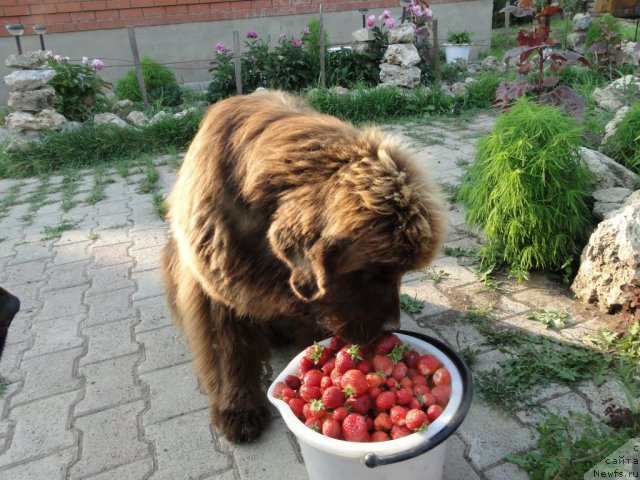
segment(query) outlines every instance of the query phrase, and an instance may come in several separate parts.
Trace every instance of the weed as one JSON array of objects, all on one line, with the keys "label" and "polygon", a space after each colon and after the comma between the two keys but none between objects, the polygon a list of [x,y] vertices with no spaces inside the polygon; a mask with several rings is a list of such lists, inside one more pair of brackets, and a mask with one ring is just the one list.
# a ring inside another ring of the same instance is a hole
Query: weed
[{"label": "weed", "polygon": [[400,308],[408,313],[412,314],[416,314],[421,312],[424,307],[425,302],[417,299],[417,297],[412,297],[407,294],[400,294]]},{"label": "weed", "polygon": [[449,277],[449,273],[443,270],[436,271],[434,267],[428,267],[423,270],[425,275],[425,279],[432,281],[434,284],[438,284],[445,279]]},{"label": "weed", "polygon": [[443,249],[444,254],[448,256],[454,257],[459,259],[458,263],[464,266],[470,266],[475,264],[479,261],[478,258],[478,253],[477,249],[466,249],[459,247],[451,247],[445,245]]},{"label": "weed", "polygon": [[153,193],[152,200],[155,212],[159,219],[164,220],[168,212],[167,206],[166,205],[165,200],[162,195],[162,194],[157,191]]},{"label": "weed", "polygon": [[440,186],[447,196],[448,200],[453,203],[457,203],[459,200],[459,194],[461,186],[452,184],[447,182],[440,182]]},{"label": "weed", "polygon": [[104,192],[106,183],[108,182],[108,178],[105,175],[103,169],[97,169],[94,175],[94,182],[88,197],[85,200],[86,203],[92,205],[106,198],[106,196]]},{"label": "weed", "polygon": [[62,198],[63,200],[61,206],[62,210],[66,212],[70,210],[74,207],[76,203],[72,199],[77,189],[77,185],[78,175],[77,171],[68,171],[64,176],[62,181],[61,188]]},{"label": "weed", "polygon": [[592,339],[597,346],[609,353],[628,360],[633,363],[640,364],[640,323],[632,323],[627,328],[623,335],[604,329],[599,329],[597,338]]},{"label": "weed", "polygon": [[16,204],[17,197],[19,192],[23,185],[21,184],[14,184],[9,188],[4,197],[0,199],[0,213],[6,213],[10,207]]},{"label": "weed", "polygon": [[87,236],[87,238],[93,241],[97,240],[99,237],[99,235],[95,232],[90,232]]},{"label": "weed", "polygon": [[473,366],[477,360],[478,350],[470,346],[467,346],[460,348],[458,344],[458,352],[459,354],[468,366]]},{"label": "weed", "polygon": [[567,321],[571,319],[571,314],[566,310],[561,310],[557,311],[538,308],[536,311],[525,313],[525,318],[539,322],[546,327],[551,327],[557,329],[561,329],[567,327]]},{"label": "weed", "polygon": [[1,374],[0,376],[0,397],[3,396],[6,391],[6,387],[7,383],[5,379]]},{"label": "weed", "polygon": [[159,178],[159,174],[155,166],[151,160],[149,160],[146,165],[146,171],[144,179],[141,182],[138,191],[139,193],[146,194],[153,192],[156,188],[156,184]]},{"label": "weed", "polygon": [[43,229],[44,236],[40,239],[44,241],[55,239],[62,237],[63,232],[74,229],[77,226],[78,222],[63,222],[58,225],[54,227],[46,226]]}]

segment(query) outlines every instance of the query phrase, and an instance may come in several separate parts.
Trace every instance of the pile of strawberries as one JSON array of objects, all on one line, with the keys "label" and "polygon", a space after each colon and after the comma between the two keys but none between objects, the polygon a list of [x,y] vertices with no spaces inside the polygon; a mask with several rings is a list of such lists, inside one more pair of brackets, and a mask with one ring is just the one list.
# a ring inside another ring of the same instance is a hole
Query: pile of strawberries
[{"label": "pile of strawberries", "polygon": [[451,376],[434,355],[428,354],[421,355],[406,345],[394,334],[386,333],[370,346],[364,348],[354,344],[348,345],[336,337],[332,337],[328,346],[317,343],[307,348],[298,369],[298,375],[288,375],[284,381],[276,384],[273,392],[274,396],[286,402],[294,414],[310,428],[328,437],[356,442],[383,441],[400,438],[418,431],[422,431],[441,414],[451,395]]}]

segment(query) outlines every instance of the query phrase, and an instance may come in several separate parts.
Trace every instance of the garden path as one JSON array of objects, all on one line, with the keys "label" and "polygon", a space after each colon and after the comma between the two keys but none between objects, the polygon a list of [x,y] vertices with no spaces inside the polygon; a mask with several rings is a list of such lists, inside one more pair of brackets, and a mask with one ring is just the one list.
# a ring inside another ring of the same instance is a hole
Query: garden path
[{"label": "garden path", "polygon": [[[307,475],[295,442],[277,413],[260,441],[246,446],[231,445],[209,428],[207,398],[199,391],[182,335],[172,324],[165,304],[159,266],[160,250],[165,242],[166,223],[157,217],[150,193],[139,193],[146,174],[131,172],[124,178],[114,170],[104,172],[84,171],[65,198],[65,178],[0,180],[0,281],[22,298],[22,308],[9,332],[8,344],[0,368],[7,389],[0,399],[0,478],[10,480],[58,479],[208,479],[225,480],[304,479]],[[521,285],[509,280],[482,283],[464,253],[479,246],[479,237],[466,227],[461,206],[450,205],[451,230],[446,243],[450,255],[441,254],[427,270],[406,275],[401,291],[426,303],[419,314],[402,313],[402,328],[424,332],[473,353],[475,374],[495,368],[505,354],[486,342],[479,326],[462,318],[465,312],[489,312],[496,324],[518,327],[533,333],[576,341],[603,325],[600,313],[576,304],[567,287],[540,275]],[[448,440],[445,480],[518,480],[529,476],[504,458],[508,453],[528,451],[535,445],[538,411],[525,407],[507,415],[476,396],[468,416],[459,431]],[[459,182],[463,165],[473,159],[477,138],[491,131],[495,118],[482,114],[465,123],[443,122],[388,125],[383,128],[405,136],[420,152],[421,166],[448,189]],[[587,382],[577,386],[550,386],[537,395],[535,401],[560,414],[570,410],[601,417],[607,397],[625,402],[618,385],[610,381],[599,387]],[[570,310],[572,314],[566,329],[551,330],[526,315],[538,308]],[[175,169],[167,157],[157,159],[159,193],[166,195],[175,179]],[[269,367],[269,373],[278,372],[295,352],[279,351]],[[89,200],[97,185],[103,186],[102,194]]]}]

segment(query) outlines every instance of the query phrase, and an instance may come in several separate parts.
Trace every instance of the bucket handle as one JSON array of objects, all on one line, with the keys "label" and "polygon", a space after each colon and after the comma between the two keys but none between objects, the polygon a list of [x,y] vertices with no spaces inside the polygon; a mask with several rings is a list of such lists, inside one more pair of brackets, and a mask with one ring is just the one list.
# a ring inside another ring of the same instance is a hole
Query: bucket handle
[{"label": "bucket handle", "polygon": [[380,456],[372,452],[365,455],[362,462],[368,467],[372,468],[395,463],[410,459],[420,455],[436,447],[446,440],[449,436],[455,432],[466,416],[470,408],[473,394],[473,382],[470,370],[458,353],[452,350],[449,346],[438,340],[421,333],[399,330],[396,332],[415,337],[428,343],[436,347],[445,353],[452,361],[457,368],[461,376],[463,391],[461,404],[454,414],[450,422],[441,430],[432,437],[427,439],[422,443],[408,450],[393,454]]}]

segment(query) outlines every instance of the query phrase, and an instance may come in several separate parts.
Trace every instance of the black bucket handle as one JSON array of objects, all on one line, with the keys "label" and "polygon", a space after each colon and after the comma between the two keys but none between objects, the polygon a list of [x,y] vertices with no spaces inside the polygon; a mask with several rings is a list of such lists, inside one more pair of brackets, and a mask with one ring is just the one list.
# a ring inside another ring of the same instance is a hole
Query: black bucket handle
[{"label": "black bucket handle", "polygon": [[459,354],[451,349],[449,346],[436,339],[421,333],[413,332],[402,330],[393,333],[398,333],[414,337],[424,341],[439,349],[449,357],[459,371],[462,382],[462,398],[461,403],[448,424],[441,430],[436,433],[433,437],[427,439],[422,443],[408,450],[393,454],[380,456],[372,452],[365,455],[363,462],[366,466],[372,468],[404,461],[418,456],[438,446],[457,430],[466,416],[470,408],[473,394],[473,381],[470,369]]}]

